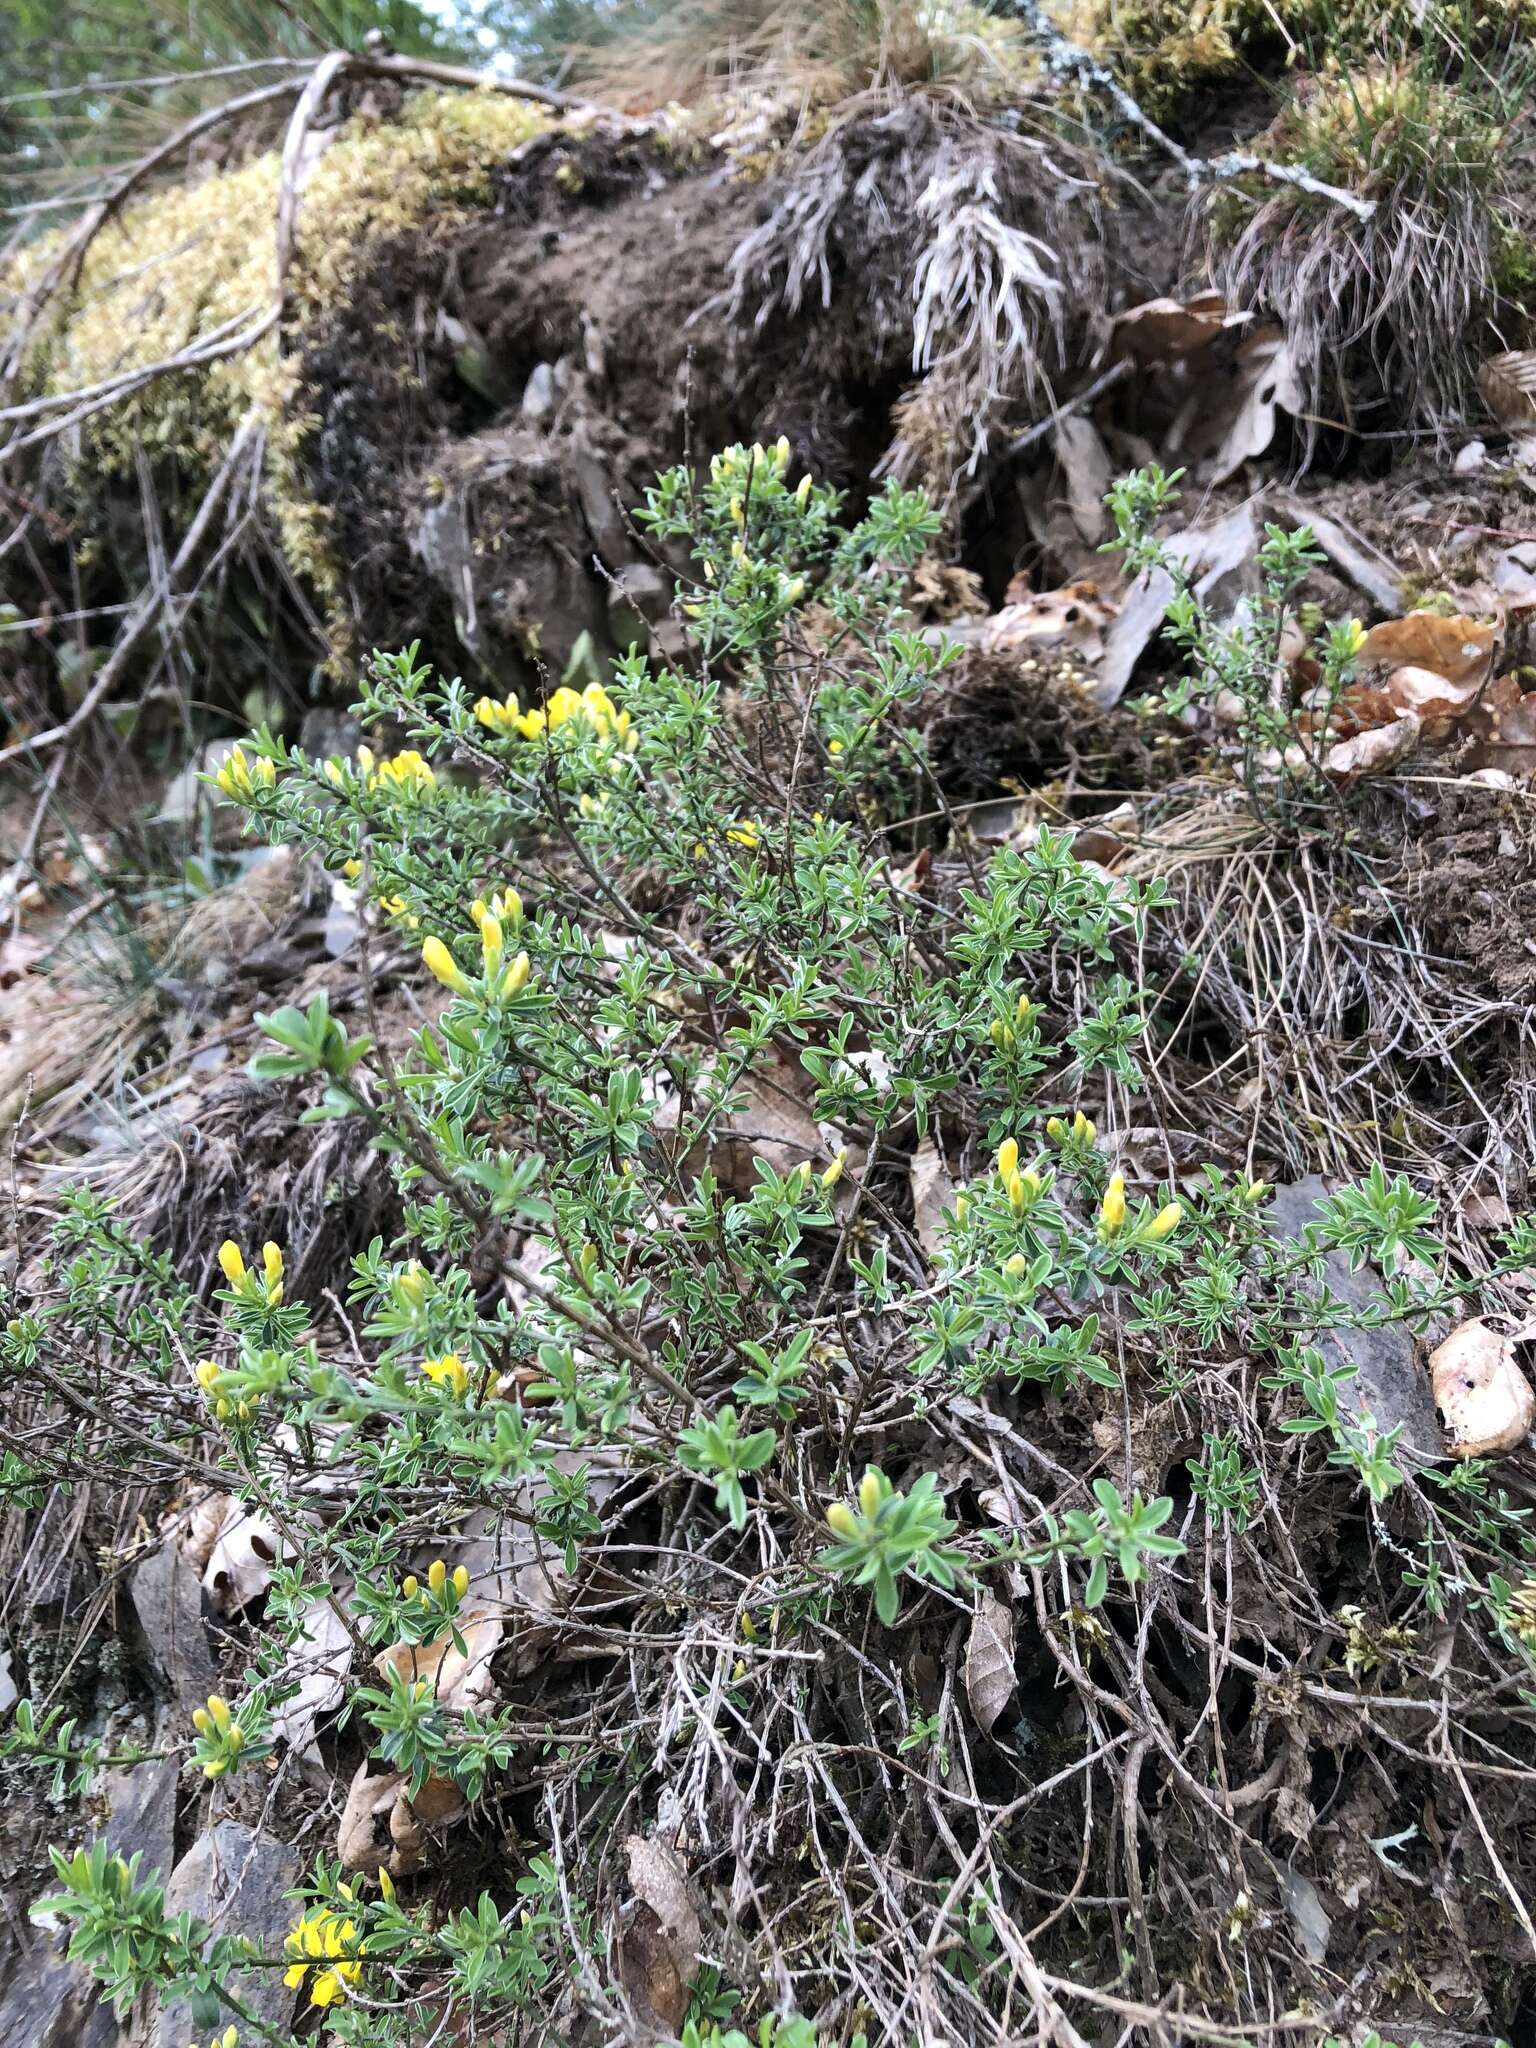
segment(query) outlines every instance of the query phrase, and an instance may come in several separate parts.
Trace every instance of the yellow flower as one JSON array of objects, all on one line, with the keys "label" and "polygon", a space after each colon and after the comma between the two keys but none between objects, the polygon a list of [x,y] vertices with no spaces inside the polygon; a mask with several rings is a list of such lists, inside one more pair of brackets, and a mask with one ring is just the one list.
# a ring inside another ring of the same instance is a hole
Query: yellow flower
[{"label": "yellow flower", "polygon": [[750,849],[759,846],[761,842],[761,828],[757,821],[742,819],[726,831],[726,839]]},{"label": "yellow flower", "polygon": [[411,1259],[404,1272],[398,1276],[397,1284],[400,1291],[411,1304],[419,1306],[425,1301],[427,1290],[427,1277],[419,1261]]},{"label": "yellow flower", "polygon": [[1004,1263],[1003,1271],[1012,1277],[1019,1277],[1028,1271],[1028,1262],[1022,1253],[1014,1253]]},{"label": "yellow flower", "polygon": [[546,715],[548,730],[554,731],[583,711],[582,695],[569,686],[563,684],[553,692],[547,702]]},{"label": "yellow flower", "polygon": [[[323,1906],[305,1914],[285,1940],[285,1952],[291,1960],[283,1978],[286,1987],[297,1988],[313,1970],[308,1997],[312,2006],[325,2007],[343,2000],[347,1986],[357,1984],[363,1966],[355,1954],[359,1939],[356,1924]],[[315,1971],[315,1965],[324,1963],[325,1967]]]},{"label": "yellow flower", "polygon": [[218,1263],[229,1286],[235,1290],[241,1289],[246,1278],[246,1266],[240,1249],[232,1239],[225,1239],[218,1252]]},{"label": "yellow flower", "polygon": [[220,1369],[216,1361],[208,1358],[199,1362],[194,1369],[194,1377],[204,1393],[211,1393],[220,1376]]},{"label": "yellow flower", "polygon": [[359,747],[358,758],[365,769],[368,788],[390,787],[404,794],[412,794],[435,787],[437,778],[432,768],[418,750],[408,749],[374,765],[375,759],[370,750]]},{"label": "yellow flower", "polygon": [[447,1386],[455,1399],[462,1399],[467,1390],[469,1378],[468,1371],[456,1353],[449,1353],[436,1358],[423,1359],[420,1369],[423,1374],[436,1385]]},{"label": "yellow flower", "polygon": [[1255,1180],[1248,1185],[1243,1194],[1242,1198],[1245,1204],[1257,1204],[1268,1191],[1268,1183],[1261,1180]]},{"label": "yellow flower", "polygon": [[274,763],[263,756],[249,763],[242,747],[237,744],[231,750],[215,776],[215,783],[224,795],[234,801],[249,799],[257,786],[269,788],[275,784],[276,772]]},{"label": "yellow flower", "polygon": [[969,1197],[963,1193],[956,1195],[954,1203],[954,1214],[957,1225],[963,1225],[969,1208]]},{"label": "yellow flower", "polygon": [[475,702],[474,711],[476,719],[490,731],[501,734],[517,730],[522,710],[516,695],[510,695],[499,703],[483,695]]},{"label": "yellow flower", "polygon": [[874,1470],[868,1469],[858,1488],[858,1501],[861,1512],[867,1517],[873,1517],[880,1506],[884,1490],[879,1476]]},{"label": "yellow flower", "polygon": [[836,1154],[832,1163],[821,1175],[821,1183],[824,1188],[832,1188],[841,1179],[846,1168],[847,1158],[847,1148],[840,1148]]},{"label": "yellow flower", "polygon": [[1026,1026],[1032,1013],[1033,1005],[1031,999],[1027,994],[1021,994],[1017,1000],[1016,1009],[1017,1020],[1020,1027]]},{"label": "yellow flower", "polygon": [[206,1709],[209,1720],[221,1735],[228,1733],[233,1717],[227,1701],[218,1695],[209,1695],[206,1704]]},{"label": "yellow flower", "polygon": [[846,1539],[856,1535],[858,1528],[857,1520],[852,1511],[846,1504],[839,1502],[827,1507],[825,1518],[828,1525],[834,1533]]},{"label": "yellow flower", "polygon": [[440,1596],[447,1579],[447,1568],[443,1559],[439,1558],[429,1567],[428,1578],[428,1590],[435,1596]]},{"label": "yellow flower", "polygon": [[1019,1147],[1016,1140],[1010,1137],[1001,1142],[996,1157],[997,1172],[1005,1184],[1014,1176],[1017,1170],[1019,1157]]},{"label": "yellow flower", "polygon": [[489,980],[494,978],[501,965],[503,950],[503,933],[499,918],[489,913],[479,921],[479,928],[485,977]]},{"label": "yellow flower", "polygon": [[1106,1233],[1112,1234],[1120,1229],[1125,1221],[1126,1205],[1123,1174],[1116,1172],[1111,1177],[1103,1199],[1101,1214],[1101,1222]]},{"label": "yellow flower", "polygon": [[361,860],[355,859],[350,859],[343,863],[341,872],[344,879],[348,881],[355,881],[363,872],[363,864]]},{"label": "yellow flower", "polygon": [[1059,1144],[1063,1143],[1067,1135],[1066,1127],[1060,1117],[1053,1116],[1047,1120],[1045,1128],[1047,1137],[1052,1143]]},{"label": "yellow flower", "polygon": [[808,472],[801,480],[794,494],[797,505],[803,508],[808,501],[812,488],[812,478]]},{"label": "yellow flower", "polygon": [[546,714],[542,708],[534,707],[515,721],[516,729],[524,738],[533,739],[543,734],[546,729]]},{"label": "yellow flower", "polygon": [[1348,621],[1346,629],[1349,653],[1353,655],[1358,653],[1367,636],[1360,619],[1353,618]]},{"label": "yellow flower", "polygon": [[531,965],[527,951],[520,951],[508,966],[501,982],[500,993],[503,1000],[514,999],[521,994],[530,979]]},{"label": "yellow flower", "polygon": [[835,758],[841,755],[845,749],[845,742],[839,738],[834,738],[828,742],[828,749],[829,755]]},{"label": "yellow flower", "polygon": [[407,1574],[401,1582],[401,1589],[402,1597],[407,1600],[415,1600],[420,1590],[420,1583],[415,1574]]},{"label": "yellow flower", "polygon": [[472,993],[472,984],[454,960],[449,948],[440,937],[430,936],[422,947],[422,960],[434,977],[452,992],[461,995]]},{"label": "yellow flower", "polygon": [[275,1242],[268,1241],[263,1247],[263,1273],[268,1306],[277,1306],[282,1302],[284,1264],[282,1251]]},{"label": "yellow flower", "polygon": [[1079,1110],[1074,1116],[1072,1126],[1072,1136],[1082,1144],[1092,1144],[1096,1136],[1096,1125],[1083,1113]]},{"label": "yellow flower", "polygon": [[378,1871],[378,1879],[382,1895],[386,1901],[392,1901],[395,1896],[395,1887],[392,1879],[387,1869],[381,1866]]},{"label": "yellow flower", "polygon": [[1023,1212],[1028,1203],[1028,1191],[1024,1180],[1018,1171],[1014,1170],[1006,1177],[1005,1186],[1010,1208],[1017,1214]]},{"label": "yellow flower", "polygon": [[470,1577],[467,1567],[461,1564],[454,1569],[451,1582],[455,1593],[461,1600],[469,1590]]},{"label": "yellow flower", "polygon": [[1182,1205],[1175,1200],[1162,1207],[1146,1229],[1146,1236],[1149,1241],[1157,1242],[1165,1238],[1176,1228],[1182,1217]]}]

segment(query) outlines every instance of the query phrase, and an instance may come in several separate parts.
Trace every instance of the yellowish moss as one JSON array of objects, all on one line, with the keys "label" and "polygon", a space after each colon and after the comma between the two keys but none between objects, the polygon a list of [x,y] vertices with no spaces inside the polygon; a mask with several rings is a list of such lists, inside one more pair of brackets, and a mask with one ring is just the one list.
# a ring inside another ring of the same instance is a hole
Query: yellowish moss
[{"label": "yellowish moss", "polygon": [[[290,289],[290,328],[281,351],[275,334],[227,361],[157,381],[90,420],[85,447],[91,469],[109,474],[124,470],[141,448],[195,472],[215,462],[236,423],[254,404],[266,418],[268,495],[291,566],[331,601],[341,583],[329,546],[326,511],[305,497],[301,480],[303,442],[315,423],[293,409],[304,330],[347,302],[379,241],[432,220],[446,228],[489,200],[496,167],[549,121],[544,110],[495,92],[420,93],[390,122],[349,121],[317,160],[302,186]],[[166,359],[230,322],[253,319],[272,302],[276,277],[275,228],[280,172],[276,151],[238,167],[160,190],[131,206],[92,241],[76,288],[38,335],[27,380],[37,392],[66,393]],[[21,287],[45,269],[58,245],[52,238],[33,247],[7,283]]]}]

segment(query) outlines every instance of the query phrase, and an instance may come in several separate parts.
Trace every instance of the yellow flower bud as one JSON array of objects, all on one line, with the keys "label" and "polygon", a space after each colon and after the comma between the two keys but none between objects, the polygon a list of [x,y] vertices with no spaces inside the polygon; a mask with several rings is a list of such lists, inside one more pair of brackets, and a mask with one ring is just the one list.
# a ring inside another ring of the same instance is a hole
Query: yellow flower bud
[{"label": "yellow flower bud", "polygon": [[395,1894],[395,1886],[387,1868],[381,1865],[378,1870],[378,1878],[382,1895],[386,1901],[393,1901]]},{"label": "yellow flower bud", "polygon": [[471,993],[472,984],[456,963],[448,947],[440,937],[432,936],[425,941],[421,955],[423,962],[436,979],[451,991],[462,996]]},{"label": "yellow flower bud", "polygon": [[513,960],[507,968],[502,980],[500,992],[503,999],[510,1000],[519,996],[527,985],[531,974],[531,965],[527,951],[521,951]]},{"label": "yellow flower bud", "polygon": [[1028,1192],[1023,1177],[1015,1170],[1007,1176],[1005,1187],[1010,1207],[1016,1215],[1022,1213],[1028,1203]]},{"label": "yellow flower bud", "polygon": [[501,965],[503,951],[503,934],[499,919],[488,913],[479,922],[479,928],[486,979],[494,978]]},{"label": "yellow flower bud", "polygon": [[469,1588],[470,1578],[467,1568],[461,1564],[455,1568],[452,1577],[452,1583],[455,1594],[462,1600]]},{"label": "yellow flower bud", "polygon": [[1245,1190],[1242,1198],[1245,1204],[1257,1204],[1264,1196],[1268,1192],[1269,1184],[1261,1180],[1257,1180],[1250,1183]]},{"label": "yellow flower bud", "polygon": [[284,1264],[282,1251],[275,1242],[267,1241],[263,1247],[263,1271],[269,1305],[277,1306],[282,1300]]},{"label": "yellow flower bud", "polygon": [[425,1299],[427,1291],[427,1278],[418,1260],[411,1259],[403,1273],[398,1276],[397,1285],[409,1303],[420,1306]]},{"label": "yellow flower bud", "polygon": [[401,1588],[402,1597],[407,1600],[414,1600],[418,1595],[420,1588],[419,1579],[413,1574],[409,1574],[402,1580]]},{"label": "yellow flower bud", "polygon": [[224,1775],[228,1767],[228,1759],[221,1757],[208,1760],[203,1766],[203,1773],[206,1779],[215,1780]]},{"label": "yellow flower bud", "polygon": [[237,1724],[232,1726],[227,1730],[225,1739],[230,1749],[238,1752],[243,1746],[246,1738],[244,1729]]},{"label": "yellow flower bud", "polygon": [[1004,1050],[1012,1046],[1015,1041],[1015,1035],[1012,1029],[1000,1019],[994,1019],[989,1027],[991,1040],[997,1049]]},{"label": "yellow flower bud", "polygon": [[1096,1126],[1086,1115],[1079,1111],[1074,1115],[1072,1126],[1072,1136],[1084,1145],[1091,1145],[1096,1137]]},{"label": "yellow flower bud", "polygon": [[1111,1234],[1119,1230],[1125,1221],[1126,1205],[1123,1174],[1116,1172],[1110,1179],[1102,1204],[1101,1219],[1104,1230]]},{"label": "yellow flower bud", "polygon": [[748,1667],[744,1659],[738,1658],[733,1668],[732,1675],[732,1682],[738,1682],[746,1676]]},{"label": "yellow flower bud", "polygon": [[1013,1253],[1004,1263],[1003,1271],[1012,1277],[1020,1277],[1028,1271],[1029,1262],[1022,1253]]},{"label": "yellow flower bud", "polygon": [[215,1417],[220,1420],[227,1420],[234,1412],[230,1403],[226,1398],[220,1397],[215,1401],[214,1411]]},{"label": "yellow flower bud", "polygon": [[857,1534],[858,1524],[853,1512],[846,1504],[839,1502],[827,1507],[825,1518],[828,1525],[835,1534],[846,1539],[851,1538]]},{"label": "yellow flower bud", "polygon": [[791,445],[787,436],[781,435],[774,447],[773,454],[775,464],[781,474],[788,466],[791,455]]},{"label": "yellow flower bud", "polygon": [[213,1725],[211,1717],[205,1707],[199,1707],[193,1710],[191,1718],[195,1729],[200,1734],[206,1734]]},{"label": "yellow flower bud", "polygon": [[510,886],[501,892],[501,915],[505,923],[515,930],[521,925],[524,913],[522,900],[518,891]]},{"label": "yellow flower bud", "polygon": [[803,508],[808,501],[812,488],[812,478],[808,473],[801,480],[794,494],[797,505]]},{"label": "yellow flower bud", "polygon": [[880,1477],[873,1469],[868,1469],[858,1488],[858,1501],[861,1512],[867,1517],[873,1517],[879,1508],[884,1492]]},{"label": "yellow flower bud", "polygon": [[220,1695],[210,1695],[206,1703],[208,1715],[220,1733],[227,1733],[232,1719],[232,1714],[227,1702]]},{"label": "yellow flower bud", "polygon": [[1045,1127],[1047,1138],[1053,1143],[1058,1145],[1064,1142],[1067,1135],[1066,1127],[1060,1117],[1053,1116],[1048,1119]]},{"label": "yellow flower bud", "polygon": [[1182,1205],[1175,1200],[1162,1207],[1146,1229],[1146,1236],[1149,1241],[1157,1242],[1167,1237],[1176,1228],[1182,1217]]},{"label": "yellow flower bud", "polygon": [[830,1189],[842,1178],[847,1162],[847,1148],[840,1148],[836,1154],[832,1163],[821,1175],[821,1183],[824,1188]]},{"label": "yellow flower bud", "polygon": [[731,520],[738,526],[744,525],[744,501],[740,495],[735,495],[731,498],[729,508]]},{"label": "yellow flower bud", "polygon": [[1027,1024],[1032,1013],[1033,1005],[1030,997],[1026,994],[1021,994],[1017,1000],[1016,1007],[1016,1015],[1018,1023],[1021,1027]]},{"label": "yellow flower bud", "polygon": [[441,1594],[447,1579],[447,1568],[444,1560],[439,1558],[430,1565],[428,1575],[428,1586],[431,1593],[436,1596]]},{"label": "yellow flower bud", "polygon": [[957,1225],[963,1225],[969,1208],[969,1197],[963,1193],[956,1195],[954,1202],[954,1214]]},{"label": "yellow flower bud", "polygon": [[1009,1136],[999,1147],[996,1156],[996,1165],[999,1176],[1006,1183],[1017,1171],[1019,1155],[1019,1147],[1016,1140]]},{"label": "yellow flower bud", "polygon": [[246,1279],[246,1267],[240,1248],[232,1239],[226,1239],[221,1246],[217,1256],[219,1265],[227,1282],[232,1289],[239,1290]]}]

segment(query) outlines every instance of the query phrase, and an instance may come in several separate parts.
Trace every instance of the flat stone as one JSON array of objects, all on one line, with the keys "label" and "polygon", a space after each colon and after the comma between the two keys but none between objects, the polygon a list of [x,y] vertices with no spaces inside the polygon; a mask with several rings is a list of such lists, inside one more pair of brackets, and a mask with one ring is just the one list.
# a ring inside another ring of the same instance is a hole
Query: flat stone
[{"label": "flat stone", "polygon": [[[166,1888],[167,1913],[188,1912],[208,1923],[215,1934],[247,1936],[269,1953],[276,1955],[299,1910],[285,1895],[300,1879],[300,1859],[292,1847],[234,1820],[221,1820],[202,1835],[176,1867]],[[228,1988],[273,2029],[287,2030],[292,2018],[296,1994],[283,1984],[283,1973],[269,1968],[234,1974]],[[185,2048],[188,2041],[200,2040],[211,2030],[208,2018],[197,2015],[189,2002],[177,2000],[162,2007],[157,2048]]]}]

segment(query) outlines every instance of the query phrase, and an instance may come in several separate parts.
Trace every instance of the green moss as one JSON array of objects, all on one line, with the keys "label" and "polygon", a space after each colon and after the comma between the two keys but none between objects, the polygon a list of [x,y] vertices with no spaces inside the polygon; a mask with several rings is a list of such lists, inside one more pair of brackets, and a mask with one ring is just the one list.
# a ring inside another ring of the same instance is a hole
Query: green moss
[{"label": "green moss", "polygon": [[[127,473],[141,449],[194,477],[215,465],[237,422],[255,405],[266,418],[267,497],[291,567],[330,604],[340,594],[340,572],[331,552],[326,512],[304,493],[302,455],[313,422],[295,410],[296,378],[306,330],[346,303],[378,243],[429,220],[444,227],[489,201],[497,167],[549,120],[543,110],[503,94],[421,92],[389,123],[350,122],[340,130],[304,182],[300,198],[287,331],[207,369],[161,378],[90,420],[82,449],[85,468],[105,476]],[[67,393],[169,358],[228,323],[253,319],[272,302],[276,277],[275,225],[280,173],[278,154],[271,151],[237,168],[161,189],[128,209],[93,238],[75,288],[37,338],[27,374],[36,393]],[[31,247],[6,283],[21,288],[45,270],[58,246],[57,236]]]}]

